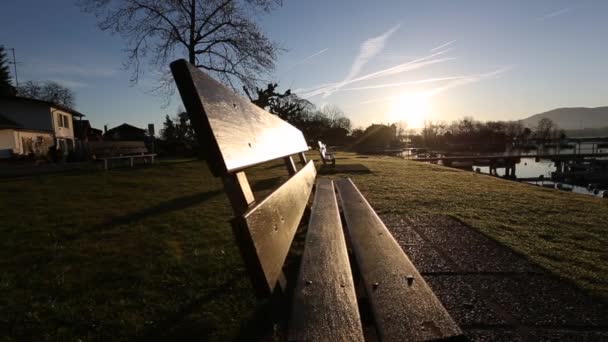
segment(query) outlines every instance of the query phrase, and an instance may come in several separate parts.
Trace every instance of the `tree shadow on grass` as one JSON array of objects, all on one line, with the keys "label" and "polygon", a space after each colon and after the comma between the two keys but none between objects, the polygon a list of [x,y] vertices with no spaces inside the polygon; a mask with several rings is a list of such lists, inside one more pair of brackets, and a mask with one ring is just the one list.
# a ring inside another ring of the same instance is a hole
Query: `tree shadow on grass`
[{"label": "tree shadow on grass", "polygon": [[223,189],[219,189],[215,190],[180,197],[163,202],[151,207],[146,208],[126,215],[112,218],[98,225],[93,226],[89,229],[79,231],[73,234],[66,235],[66,239],[77,239],[87,234],[111,230],[118,226],[123,225],[130,224],[140,220],[155,216],[162,215],[171,212],[185,209],[197,205],[223,193]]}]

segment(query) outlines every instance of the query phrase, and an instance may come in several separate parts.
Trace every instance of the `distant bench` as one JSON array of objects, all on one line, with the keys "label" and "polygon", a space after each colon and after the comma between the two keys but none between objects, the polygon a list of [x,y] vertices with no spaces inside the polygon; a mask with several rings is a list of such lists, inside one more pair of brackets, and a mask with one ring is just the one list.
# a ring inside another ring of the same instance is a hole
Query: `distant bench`
[{"label": "distant bench", "polygon": [[[182,59],[171,64],[171,70],[211,172],[222,180],[234,213],[231,223],[245,265],[257,295],[293,301],[287,339],[294,341],[364,341],[359,304],[363,305],[356,293],[366,295],[375,325],[375,331],[380,341],[410,341],[462,339],[461,331],[351,179],[345,178],[333,181],[326,178],[316,179],[316,167],[304,154],[308,147],[302,132],[276,116],[261,109],[222,85]],[[283,160],[290,178],[264,199],[256,199],[247,179],[246,170],[253,166],[276,159]],[[287,284],[282,269],[297,229],[315,187],[298,279],[295,284]],[[285,298],[289,288],[294,290],[294,298]],[[293,159],[293,154],[298,156],[299,171]],[[349,257],[346,240],[353,250]],[[353,266],[358,277],[353,279]],[[340,208],[344,218],[342,222]]]},{"label": "distant bench", "polygon": [[333,165],[335,165],[335,158],[334,154],[330,151],[329,150],[325,144],[320,141],[318,141],[319,151],[323,164],[325,164],[329,162]]},{"label": "distant bench", "polygon": [[156,154],[149,153],[143,141],[93,141],[87,143],[88,154],[96,160],[102,160],[104,163],[104,169],[108,170],[111,164],[110,162],[116,160],[129,160],[130,167],[134,167],[134,159],[143,159],[146,164],[149,160],[153,165]]}]

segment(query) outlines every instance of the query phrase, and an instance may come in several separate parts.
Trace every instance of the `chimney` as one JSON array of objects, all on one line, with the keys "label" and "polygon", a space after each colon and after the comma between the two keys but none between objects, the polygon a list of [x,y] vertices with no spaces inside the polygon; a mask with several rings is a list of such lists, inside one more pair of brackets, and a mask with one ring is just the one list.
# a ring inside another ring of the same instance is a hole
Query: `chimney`
[{"label": "chimney", "polygon": [[107,125],[104,125],[104,134],[107,133]]},{"label": "chimney", "polygon": [[148,133],[150,137],[154,137],[155,133],[154,124],[150,123],[152,124],[148,124]]}]

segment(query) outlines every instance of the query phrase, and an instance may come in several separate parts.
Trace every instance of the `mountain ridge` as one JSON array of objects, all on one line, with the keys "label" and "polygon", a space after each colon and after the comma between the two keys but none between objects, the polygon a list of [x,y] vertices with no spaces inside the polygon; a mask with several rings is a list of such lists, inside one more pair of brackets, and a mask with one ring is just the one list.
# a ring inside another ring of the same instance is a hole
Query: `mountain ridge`
[{"label": "mountain ridge", "polygon": [[535,114],[520,120],[526,127],[534,128],[542,118],[548,118],[555,122],[561,129],[568,130],[575,130],[608,127],[608,106],[603,106],[601,107],[595,107],[591,108],[587,107],[568,107],[558,108],[541,113]]}]

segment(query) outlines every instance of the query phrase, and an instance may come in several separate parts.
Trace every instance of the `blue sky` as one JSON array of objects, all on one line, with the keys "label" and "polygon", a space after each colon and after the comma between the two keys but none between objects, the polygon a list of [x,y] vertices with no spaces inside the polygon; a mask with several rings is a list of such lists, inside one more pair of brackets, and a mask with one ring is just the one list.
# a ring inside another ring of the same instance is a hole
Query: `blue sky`
[{"label": "blue sky", "polygon": [[[406,121],[410,127],[420,125],[423,120],[454,120],[467,115],[482,120],[520,119],[529,115],[559,107],[592,107],[608,105],[608,1],[540,1],[350,1],[285,0],[282,8],[258,20],[266,33],[288,51],[280,55],[273,78],[284,89],[290,87],[317,105],[332,104],[343,109],[356,126],[399,120]],[[76,94],[77,109],[85,113],[96,127],[111,126],[127,122],[143,127],[152,122],[159,128],[165,114],[174,115],[181,101],[176,97],[168,108],[161,108],[162,101],[145,93],[155,83],[152,75],[145,75],[141,84],[130,88],[128,72],[122,69],[125,43],[121,38],[98,30],[94,16],[81,13],[72,0],[4,0],[0,14],[0,43],[17,51],[19,82],[30,80],[53,80],[72,88]]]}]

